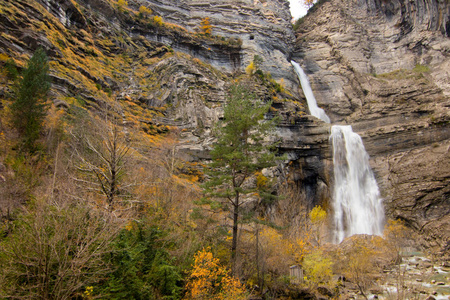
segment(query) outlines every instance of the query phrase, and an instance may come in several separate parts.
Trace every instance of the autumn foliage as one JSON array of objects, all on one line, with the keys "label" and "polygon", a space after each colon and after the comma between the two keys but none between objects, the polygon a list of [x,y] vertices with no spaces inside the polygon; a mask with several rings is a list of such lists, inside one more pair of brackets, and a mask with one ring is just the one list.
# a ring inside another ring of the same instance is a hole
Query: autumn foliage
[{"label": "autumn foliage", "polygon": [[202,33],[206,35],[211,35],[213,26],[210,23],[210,19],[209,17],[205,17],[200,23],[200,29],[201,33]]},{"label": "autumn foliage", "polygon": [[229,275],[228,271],[225,267],[221,266],[218,258],[214,258],[212,253],[209,248],[197,252],[194,257],[194,264],[189,276],[187,287],[187,291],[185,299],[212,299],[223,300],[227,299],[231,300],[246,299],[246,295],[245,287],[241,284],[239,280]]},{"label": "autumn foliage", "polygon": [[152,10],[149,8],[141,5],[139,8],[139,12],[142,17],[147,17],[152,14]]}]

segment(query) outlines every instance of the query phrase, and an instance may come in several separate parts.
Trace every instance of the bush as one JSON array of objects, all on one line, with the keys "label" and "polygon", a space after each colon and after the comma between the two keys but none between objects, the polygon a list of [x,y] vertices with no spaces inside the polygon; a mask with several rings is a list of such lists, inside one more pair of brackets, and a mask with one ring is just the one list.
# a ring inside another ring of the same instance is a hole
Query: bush
[{"label": "bush", "polygon": [[305,256],[303,263],[303,265],[307,278],[308,283],[314,286],[323,285],[329,285],[332,281],[333,274],[332,269],[333,264],[331,259],[326,257],[322,251],[318,250],[314,252]]},{"label": "bush", "polygon": [[239,281],[239,280],[229,275],[225,267],[221,266],[218,259],[213,257],[213,255],[210,251],[210,249],[203,249],[195,254],[194,259],[194,264],[189,276],[189,281],[187,285],[187,293],[185,299],[227,299],[232,300],[247,299],[247,294],[243,285]]},{"label": "bush", "polygon": [[102,295],[107,295],[109,299],[151,299],[155,298],[174,299],[179,299],[181,291],[181,282],[182,278],[177,268],[170,263],[170,258],[163,248],[158,247],[158,240],[162,234],[156,227],[149,227],[140,222],[134,222],[129,224],[126,228],[122,230],[114,243],[114,250],[109,258],[105,258],[111,261],[113,265],[114,271],[107,275],[107,279],[94,288],[94,293],[96,290]]},{"label": "bush", "polygon": [[103,258],[105,254],[111,250],[111,241],[117,233],[118,224],[114,224],[109,216],[84,205],[65,203],[60,203],[56,206],[45,203],[36,202],[29,206],[29,210],[22,213],[10,228],[8,236],[0,239],[0,293],[4,298],[45,299],[70,299],[76,295],[81,294],[86,287],[96,282],[108,272],[109,265]]}]

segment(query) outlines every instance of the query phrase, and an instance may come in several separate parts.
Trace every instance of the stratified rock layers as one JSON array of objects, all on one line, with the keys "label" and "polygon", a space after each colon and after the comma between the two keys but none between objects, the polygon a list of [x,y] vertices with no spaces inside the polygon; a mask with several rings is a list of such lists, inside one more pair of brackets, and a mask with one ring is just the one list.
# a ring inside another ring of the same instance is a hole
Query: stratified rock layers
[{"label": "stratified rock layers", "polygon": [[308,73],[317,101],[326,111],[333,123],[350,124],[362,136],[383,195],[388,216],[401,219],[421,233],[427,245],[445,247],[450,241],[450,168],[449,164],[450,118],[450,41],[449,37],[450,4],[446,2],[416,0],[412,1],[395,0],[387,2],[356,0],[344,2],[331,0],[323,4],[307,16],[297,33],[297,49],[294,57]]},{"label": "stratified rock layers", "polygon": [[[291,167],[286,175],[297,184],[309,207],[329,199],[332,182],[331,150],[329,140],[330,126],[305,113],[305,102],[297,97],[298,79],[289,61],[293,58],[302,65],[308,75],[319,105],[324,108],[333,123],[350,124],[362,137],[383,196],[389,216],[402,219],[423,234],[425,243],[442,247],[448,242],[450,230],[449,163],[450,52],[449,25],[450,6],[448,1],[415,0],[411,1],[329,0],[306,17],[295,38],[290,22],[287,0],[198,1],[192,0],[129,1],[130,9],[120,9],[115,3],[103,0],[68,0],[0,1],[4,10],[0,14],[0,53],[23,60],[22,53],[32,53],[39,44],[46,49],[50,57],[53,82],[52,99],[59,106],[66,107],[76,100],[95,111],[110,106],[111,94],[123,105],[127,126],[135,126],[150,131],[165,130],[163,126],[178,126],[181,130],[182,149],[194,159],[207,158],[207,150],[211,143],[211,129],[221,116],[229,85],[240,75],[256,54],[264,59],[261,69],[280,82],[282,77],[292,95],[276,90],[269,81],[254,88],[262,98],[274,100],[272,113],[282,115],[282,121],[278,128],[280,152],[288,154]],[[136,13],[140,5],[148,6],[167,23],[160,27],[146,19],[140,19]],[[209,17],[213,30],[213,39],[195,33],[204,17]],[[135,110],[143,111],[142,116],[137,117]]]}]

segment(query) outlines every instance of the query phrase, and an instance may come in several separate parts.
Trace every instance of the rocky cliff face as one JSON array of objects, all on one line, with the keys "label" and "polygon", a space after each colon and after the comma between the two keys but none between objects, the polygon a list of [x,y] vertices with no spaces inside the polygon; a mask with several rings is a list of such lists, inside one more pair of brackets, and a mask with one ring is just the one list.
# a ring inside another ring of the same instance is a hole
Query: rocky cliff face
[{"label": "rocky cliff face", "polygon": [[319,105],[323,107],[334,123],[349,124],[362,136],[383,195],[389,216],[402,219],[422,233],[431,244],[443,247],[449,244],[450,221],[449,181],[450,99],[450,43],[449,34],[450,4],[445,1],[356,1],[344,2],[330,0],[305,18],[297,33],[297,49],[294,56],[307,71]]},{"label": "rocky cliff face", "polygon": [[[192,31],[198,30],[201,20],[208,17],[212,26],[212,33],[231,38],[238,38],[242,41],[241,62],[241,70],[247,66],[253,59],[254,55],[258,55],[263,58],[262,69],[271,73],[274,78],[278,80],[284,78],[286,83],[291,90],[296,90],[297,84],[296,76],[291,67],[288,59],[293,49],[294,36],[290,21],[289,2],[285,0],[273,0],[269,1],[261,0],[215,1],[188,0],[180,1],[168,0],[170,1],[146,1],[151,8],[156,11],[169,21],[183,26]],[[214,61],[210,61],[214,67],[221,67]]]},{"label": "rocky cliff face", "polygon": [[[252,87],[262,98],[274,100],[272,113],[281,115],[283,120],[279,127],[280,151],[287,154],[290,162],[284,178],[293,180],[310,206],[330,199],[332,185],[332,166],[329,139],[330,126],[306,114],[306,107],[298,87],[298,81],[289,61],[292,56],[307,70],[318,102],[335,123],[349,123],[362,135],[391,217],[401,218],[426,236],[430,245],[445,246],[449,237],[449,139],[449,93],[449,2],[425,1],[372,1],[354,0],[345,3],[331,0],[306,17],[295,38],[291,29],[287,0],[198,1],[194,0],[130,1],[128,7],[119,7],[116,2],[105,0],[18,0],[13,2],[0,0],[0,59],[12,56],[20,66],[37,45],[45,47],[51,59],[52,99],[55,104],[69,110],[78,105],[95,112],[120,104],[125,125],[147,132],[149,139],[174,127],[179,128],[182,144],[180,148],[190,160],[207,158],[211,128],[220,117],[228,86],[258,54],[264,59],[261,69],[279,81],[283,77],[287,88],[285,92],[267,78],[253,81]],[[204,17],[209,17],[213,28],[213,37],[195,33]],[[151,16],[139,16],[138,9],[141,4],[154,10]],[[0,98],[7,94],[9,88],[1,86]],[[155,22],[154,16],[162,17],[163,23]]]}]

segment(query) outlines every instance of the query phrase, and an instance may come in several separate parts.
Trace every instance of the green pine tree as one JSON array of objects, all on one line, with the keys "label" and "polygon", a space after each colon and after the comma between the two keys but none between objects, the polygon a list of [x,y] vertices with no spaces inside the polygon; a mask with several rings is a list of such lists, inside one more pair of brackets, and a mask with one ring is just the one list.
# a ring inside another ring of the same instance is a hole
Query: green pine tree
[{"label": "green pine tree", "polygon": [[47,55],[43,49],[39,47],[27,63],[26,67],[23,71],[22,76],[18,78],[16,85],[15,97],[11,106],[11,110],[13,115],[13,124],[21,136],[24,149],[30,152],[36,151],[36,142],[42,130],[43,122],[47,112],[48,107],[47,103],[47,94],[50,88],[50,80],[48,75],[49,67]]},{"label": "green pine tree", "polygon": [[265,116],[272,103],[263,103],[241,85],[235,85],[231,87],[228,103],[224,108],[224,118],[216,128],[216,135],[218,139],[210,153],[212,160],[210,174],[210,179],[203,185],[208,196],[226,199],[231,206],[233,214],[232,244],[231,251],[232,270],[235,274],[236,253],[238,232],[239,209],[242,204],[242,196],[256,191],[256,187],[250,187],[244,183],[259,170],[276,165],[277,158],[273,150],[276,145],[264,142],[265,137],[272,133],[277,119],[265,120]]}]

